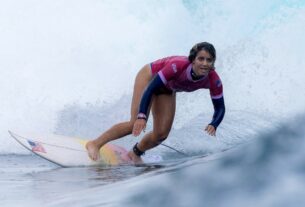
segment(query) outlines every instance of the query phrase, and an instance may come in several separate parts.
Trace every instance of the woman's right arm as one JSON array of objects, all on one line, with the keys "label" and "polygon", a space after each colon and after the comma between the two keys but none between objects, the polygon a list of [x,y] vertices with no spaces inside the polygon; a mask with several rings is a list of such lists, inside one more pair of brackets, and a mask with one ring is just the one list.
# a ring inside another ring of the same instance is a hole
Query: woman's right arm
[{"label": "woman's right arm", "polygon": [[145,90],[141,99],[138,116],[138,118],[142,118],[146,119],[148,115],[148,108],[151,101],[152,96],[155,91],[163,86],[164,86],[164,84],[161,79],[159,75],[157,74],[150,82]]},{"label": "woman's right arm", "polygon": [[145,129],[148,115],[148,110],[151,100],[153,93],[158,89],[164,86],[164,84],[161,79],[159,75],[157,74],[150,82],[144,92],[142,96],[139,108],[139,112],[137,116],[137,119],[134,125],[133,132],[132,132],[134,136],[138,136],[141,132],[141,131]]}]

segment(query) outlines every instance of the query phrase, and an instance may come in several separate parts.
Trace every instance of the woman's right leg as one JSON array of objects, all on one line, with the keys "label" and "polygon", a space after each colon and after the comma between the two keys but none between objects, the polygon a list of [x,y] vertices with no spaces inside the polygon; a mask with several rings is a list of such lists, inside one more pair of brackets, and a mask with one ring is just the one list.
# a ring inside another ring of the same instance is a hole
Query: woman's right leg
[{"label": "woman's right leg", "polygon": [[86,149],[87,147],[89,157],[94,160],[97,160],[99,157],[99,150],[102,146],[108,142],[125,136],[131,134],[133,127],[133,125],[136,119],[138,111],[139,103],[140,103],[143,92],[151,79],[152,75],[151,74],[150,66],[149,65],[145,65],[138,73],[136,77],[134,87],[132,100],[131,107],[131,117],[129,121],[120,123],[113,126],[105,132],[98,137],[97,139],[90,141],[86,144]]}]

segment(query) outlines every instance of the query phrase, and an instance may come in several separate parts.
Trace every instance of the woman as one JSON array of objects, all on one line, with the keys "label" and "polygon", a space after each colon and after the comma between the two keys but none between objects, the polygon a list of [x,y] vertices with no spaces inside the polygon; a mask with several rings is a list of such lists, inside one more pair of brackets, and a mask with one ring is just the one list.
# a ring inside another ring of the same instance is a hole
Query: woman
[{"label": "woman", "polygon": [[140,142],[135,144],[132,150],[129,151],[128,156],[136,163],[142,163],[141,156],[146,151],[158,145],[167,138],[170,132],[174,118],[176,103],[176,92],[182,91],[189,92],[204,88],[209,89],[214,108],[214,113],[212,121],[206,126],[205,130],[210,135],[215,136],[217,127],[221,122],[225,113],[225,108],[221,81],[215,70],[214,65],[216,58],[216,52],[213,45],[206,42],[196,44],[191,50],[188,57],[182,56],[174,56],[161,59],[144,66],[138,73],[135,80],[134,88],[131,107],[131,117],[129,121],[120,123],[115,125],[96,139],[88,142],[86,146],[89,157],[93,160],[99,160],[99,149],[105,144],[110,141],[123,137],[132,133],[135,136],[139,136],[140,133],[145,130],[147,120],[151,109],[153,117],[153,130],[145,135]]}]

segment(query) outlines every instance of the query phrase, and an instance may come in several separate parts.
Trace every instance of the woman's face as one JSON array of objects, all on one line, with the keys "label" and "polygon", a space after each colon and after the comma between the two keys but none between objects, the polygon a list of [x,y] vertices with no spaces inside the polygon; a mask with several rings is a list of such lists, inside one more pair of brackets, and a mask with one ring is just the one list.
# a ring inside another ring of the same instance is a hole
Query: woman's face
[{"label": "woman's face", "polygon": [[208,75],[209,71],[213,68],[214,62],[214,60],[212,56],[206,50],[202,50],[198,52],[196,57],[192,63],[193,70],[196,75],[199,76],[204,76]]}]

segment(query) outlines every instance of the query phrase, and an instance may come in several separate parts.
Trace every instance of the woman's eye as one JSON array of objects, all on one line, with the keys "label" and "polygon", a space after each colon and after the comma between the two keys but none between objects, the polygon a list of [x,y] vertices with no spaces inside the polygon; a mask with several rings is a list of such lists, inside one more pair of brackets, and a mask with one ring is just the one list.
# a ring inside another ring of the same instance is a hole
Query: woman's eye
[{"label": "woman's eye", "polygon": [[211,61],[212,63],[212,58],[199,57],[199,61],[204,61],[205,60],[210,63]]}]

